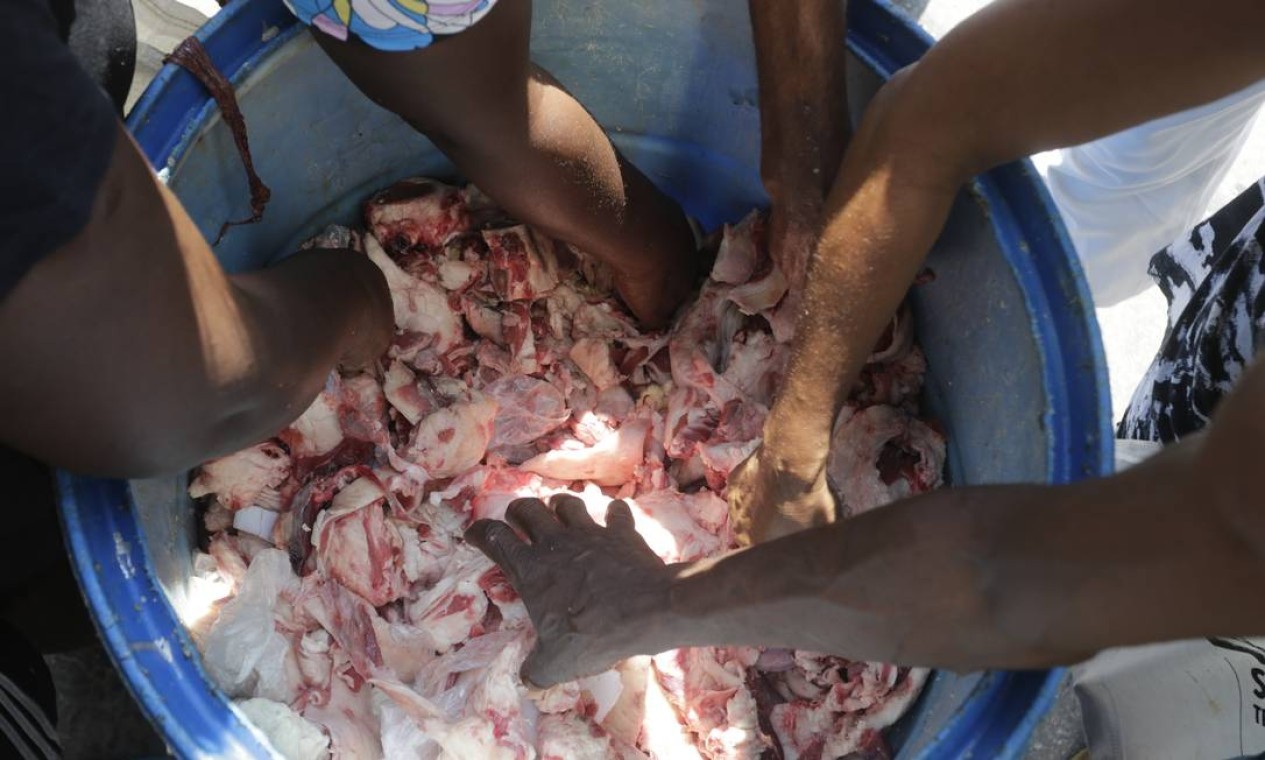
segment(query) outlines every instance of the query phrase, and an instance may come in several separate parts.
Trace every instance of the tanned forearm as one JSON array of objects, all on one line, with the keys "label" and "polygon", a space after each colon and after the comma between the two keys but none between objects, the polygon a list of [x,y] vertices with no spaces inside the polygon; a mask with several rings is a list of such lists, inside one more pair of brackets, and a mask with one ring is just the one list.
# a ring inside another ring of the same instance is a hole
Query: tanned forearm
[{"label": "tanned forearm", "polygon": [[775,204],[783,199],[791,203],[796,195],[811,193],[820,201],[829,191],[850,134],[847,106],[845,71],[845,3],[840,0],[809,0],[805,2],[785,2],[781,0],[749,0],[760,90],[760,111],[763,143],[762,154],[762,177]]},{"label": "tanned forearm", "polygon": [[889,506],[844,523],[806,531],[717,560],[691,566],[672,583],[671,608],[642,647],[648,652],[686,645],[742,645],[777,646],[844,654],[849,657],[959,669],[1040,667],[1073,662],[1105,647],[1223,632],[1244,634],[1265,630],[1265,613],[1235,601],[1234,594],[1265,582],[1265,567],[1235,529],[1208,506],[1210,491],[1193,470],[1200,465],[1201,441],[1192,440],[1121,476],[1064,487],[1006,486],[944,490]]},{"label": "tanned forearm", "polygon": [[[1251,0],[1227,0],[1213,12],[1182,0],[1001,0],[962,24],[935,46],[922,61],[896,77],[875,97],[854,139],[827,204],[827,226],[811,264],[804,314],[800,319],[788,378],[764,431],[766,455],[774,465],[810,478],[820,473],[834,419],[866,357],[905,293],[945,220],[956,190],[976,172],[1036,151],[1083,142],[1159,116],[1221,97],[1265,76],[1265,59],[1257,32],[1265,23],[1265,4]],[[1182,40],[1183,54],[1175,57],[1171,51],[1175,40]]]},{"label": "tanned forearm", "polygon": [[282,264],[253,274],[227,275],[175,197],[158,181],[120,125],[112,162],[98,192],[89,224],[73,241],[41,260],[0,304],[0,352],[8,358],[8,371],[0,375],[0,441],[59,466],[92,474],[133,477],[175,471],[269,436],[301,413],[338,361],[370,361],[386,348],[393,330],[389,294],[380,272],[366,257],[345,251],[305,251]]},{"label": "tanned forearm", "polygon": [[665,566],[635,531],[633,514],[623,502],[611,502],[602,528],[594,523],[583,501],[566,493],[551,498],[552,511],[537,499],[521,499],[509,506],[506,523],[478,520],[466,537],[500,564],[525,601],[539,638],[523,672],[541,687],[600,671],[622,658],[688,646],[786,647],[896,663],[961,669],[1038,667],[1073,662],[1102,648],[1207,635],[1255,635],[1265,631],[1265,609],[1242,603],[1242,591],[1265,584],[1265,513],[1259,507],[1258,458],[1265,431],[1265,361],[1262,357],[1245,373],[1206,431],[1168,448],[1149,461],[1116,476],[1064,486],[1014,485],[944,490],[897,502],[840,524],[818,526],[715,559]]}]

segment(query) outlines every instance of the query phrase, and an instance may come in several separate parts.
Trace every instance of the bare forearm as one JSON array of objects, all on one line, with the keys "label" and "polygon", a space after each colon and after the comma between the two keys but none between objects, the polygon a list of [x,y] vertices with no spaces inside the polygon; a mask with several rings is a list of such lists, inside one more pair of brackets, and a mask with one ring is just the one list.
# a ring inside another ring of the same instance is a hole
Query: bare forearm
[{"label": "bare forearm", "polygon": [[[1265,24],[1265,5],[1251,0],[1230,0],[1213,12],[1179,0],[1069,0],[1053,4],[1043,0],[1002,0],[963,23],[933,48],[922,61],[894,78],[874,99],[853,142],[827,204],[827,227],[810,266],[806,299],[786,385],[766,427],[766,450],[805,476],[822,467],[832,421],[865,360],[942,227],[955,191],[972,175],[997,164],[1052,147],[1074,144],[1227,94],[1265,75],[1265,62],[1255,30]],[[1173,56],[1173,40],[1187,40],[1193,47]]]},{"label": "bare forearm", "polygon": [[784,2],[780,0],[749,0],[760,88],[760,107],[763,136],[762,173],[771,196],[792,196],[799,192],[812,192],[818,200],[825,196],[831,185],[850,132],[847,108],[845,69],[845,3],[840,0],[810,0],[806,2]]},{"label": "bare forearm", "polygon": [[229,278],[253,355],[253,365],[236,380],[207,389],[211,399],[220,398],[216,426],[207,430],[206,446],[227,452],[270,435],[299,416],[323,386],[331,370],[357,345],[382,346],[384,337],[379,324],[391,325],[390,305],[380,271],[365,257],[346,250],[309,250],[298,253],[273,267]]},{"label": "bare forearm", "polygon": [[0,395],[6,399],[0,440],[52,464],[97,475],[138,476],[177,470],[268,436],[297,416],[317,392],[324,377],[350,351],[383,351],[391,331],[389,295],[378,271],[363,257],[347,252],[307,252],[267,271],[228,278],[178,201],[158,182],[121,127],[113,159],[87,226],[74,241],[40,261],[0,304],[0,351],[12,359],[12,371],[0,377]]},{"label": "bare forearm", "polygon": [[1190,442],[1123,476],[1064,487],[1016,486],[951,489],[895,504],[842,524],[810,530],[688,569],[672,585],[672,608],[645,649],[721,644],[793,647],[854,657],[960,669],[991,667],[1024,668],[1071,662],[1104,647],[1219,632],[1247,634],[1265,628],[1265,615],[1236,602],[1229,590],[1256,587],[1265,577],[1257,558],[1209,508],[1192,472],[1199,442]]}]

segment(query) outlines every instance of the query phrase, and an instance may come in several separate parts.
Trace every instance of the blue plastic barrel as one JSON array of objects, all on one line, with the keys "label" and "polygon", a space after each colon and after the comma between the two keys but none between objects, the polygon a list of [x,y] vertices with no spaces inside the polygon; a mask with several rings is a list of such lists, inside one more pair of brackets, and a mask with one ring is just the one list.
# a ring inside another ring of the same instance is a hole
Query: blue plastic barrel
[{"label": "blue plastic barrel", "polygon": [[[916,290],[915,315],[930,365],[927,403],[949,433],[951,480],[958,484],[1013,482],[1064,483],[1110,470],[1110,416],[1105,367],[1090,300],[1076,259],[1053,206],[1027,161],[989,171],[962,194],[930,260],[937,280]],[[745,4],[724,0],[640,4],[624,0],[537,0],[532,56],[569,86],[607,128],[624,153],[708,225],[737,218],[765,198],[759,184],[759,136],[756,77]],[[226,268],[235,271],[261,266],[331,220],[352,221],[365,194],[407,174],[451,174],[451,167],[429,142],[358,95],[276,0],[236,0],[197,34],[220,69],[237,86],[258,170],[274,192],[263,223],[233,229],[216,250]],[[195,520],[183,475],[135,482],[86,478],[59,472],[63,515],[74,566],[107,647],[134,695],[180,757],[266,757],[268,747],[207,678],[185,629]],[[129,126],[144,151],[210,239],[224,220],[248,217],[246,182],[231,140],[205,90],[184,71],[168,66],[156,78],[131,115]],[[1051,704],[1061,671],[936,674],[912,712],[891,734],[899,758],[1020,757],[1035,725]],[[856,112],[886,77],[924,54],[931,40],[884,0],[852,0],[849,15],[850,89]]]}]

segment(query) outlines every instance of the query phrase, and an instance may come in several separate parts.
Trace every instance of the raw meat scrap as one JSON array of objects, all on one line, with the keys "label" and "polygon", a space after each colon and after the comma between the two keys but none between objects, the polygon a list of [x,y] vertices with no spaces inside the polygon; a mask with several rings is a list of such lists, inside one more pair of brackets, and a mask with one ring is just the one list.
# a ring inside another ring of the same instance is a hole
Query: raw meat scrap
[{"label": "raw meat scrap", "polygon": [[854,515],[908,496],[934,489],[941,485],[946,453],[944,439],[926,424],[897,408],[885,406],[872,406],[858,411],[844,409],[833,435],[827,473],[840,490],[840,497],[849,514]]},{"label": "raw meat scrap", "polygon": [[251,505],[277,505],[279,486],[286,481],[290,473],[291,463],[290,457],[282,447],[274,443],[266,442],[250,448],[206,463],[189,487],[190,497],[197,498],[213,495],[220,504],[231,510],[238,510]]},{"label": "raw meat scrap", "polygon": [[490,251],[489,266],[492,284],[497,296],[506,301],[533,300],[547,294],[558,284],[558,265],[552,254],[552,247],[538,247],[530,229],[522,225],[503,229],[483,231],[483,237]]},{"label": "raw meat scrap", "polygon": [[494,436],[489,445],[494,448],[532,443],[566,423],[570,416],[565,398],[557,388],[540,379],[522,375],[503,376],[482,389],[497,405]]},{"label": "raw meat scrap", "polygon": [[423,418],[414,430],[411,440],[399,453],[402,458],[421,466],[430,477],[438,478],[451,477],[471,468],[482,460],[493,435],[496,415],[496,402],[481,392],[468,388],[447,406],[437,410]]},{"label": "raw meat scrap", "polygon": [[[275,439],[202,466],[189,491],[205,498],[206,553],[195,560],[201,586],[218,601],[218,616],[194,632],[213,680],[236,699],[266,699],[258,719],[317,731],[333,758],[656,758],[828,758],[855,752],[882,756],[882,734],[919,694],[926,672],[783,650],[700,648],[629,659],[606,673],[531,693],[517,675],[534,637],[526,608],[501,570],[462,538],[473,519],[502,518],[513,499],[571,493],[601,522],[611,498],[625,499],[648,546],[668,563],[711,557],[734,546],[724,494],[729,475],[760,443],[765,418],[783,376],[797,308],[786,292],[806,262],[775,261],[768,252],[765,217],[757,213],[724,230],[712,276],[669,332],[642,333],[611,291],[609,273],[589,257],[507,218],[477,191],[419,179],[395,185],[366,204],[369,233],[331,228],[309,244],[361,249],[385,272],[399,334],[375,370],[350,376],[335,372],[310,407]],[[937,428],[917,418],[924,363],[905,310],[876,348],[835,428],[828,473],[852,514],[939,485],[945,444]],[[325,746],[309,731],[306,746]]]},{"label": "raw meat scrap", "polygon": [[386,496],[380,485],[367,478],[362,478],[350,484],[335,497],[330,507],[319,515],[313,530],[313,542],[320,570],[376,607],[381,606],[400,597],[406,589],[406,581],[403,571],[403,544],[397,528],[387,520],[384,510]]},{"label": "raw meat scrap", "polygon": [[442,352],[454,346],[461,338],[461,327],[460,318],[450,307],[447,294],[439,287],[414,277],[406,272],[390,259],[374,237],[367,236],[364,244],[369,257],[383,272],[391,294],[397,331],[420,336],[426,339],[426,345]]},{"label": "raw meat scrap", "polygon": [[600,486],[611,486],[620,485],[631,479],[643,458],[646,438],[650,427],[643,421],[631,421],[593,446],[585,447],[573,446],[543,453],[521,464],[523,470],[558,480],[588,480]]},{"label": "raw meat scrap", "polygon": [[414,178],[400,181],[370,198],[365,207],[366,221],[374,237],[397,251],[417,246],[435,247],[442,245],[455,236],[469,229],[469,220],[463,193],[457,188],[426,178]]}]

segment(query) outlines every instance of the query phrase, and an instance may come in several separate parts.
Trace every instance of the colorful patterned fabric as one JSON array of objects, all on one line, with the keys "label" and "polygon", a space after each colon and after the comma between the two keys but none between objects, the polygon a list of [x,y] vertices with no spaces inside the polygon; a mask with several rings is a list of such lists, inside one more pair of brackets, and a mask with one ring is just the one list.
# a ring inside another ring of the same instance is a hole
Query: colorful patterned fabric
[{"label": "colorful patterned fabric", "polygon": [[407,51],[429,46],[436,36],[457,34],[477,23],[491,8],[497,0],[283,0],[301,21],[337,39],[346,41],[351,33],[373,48],[386,51]]}]

